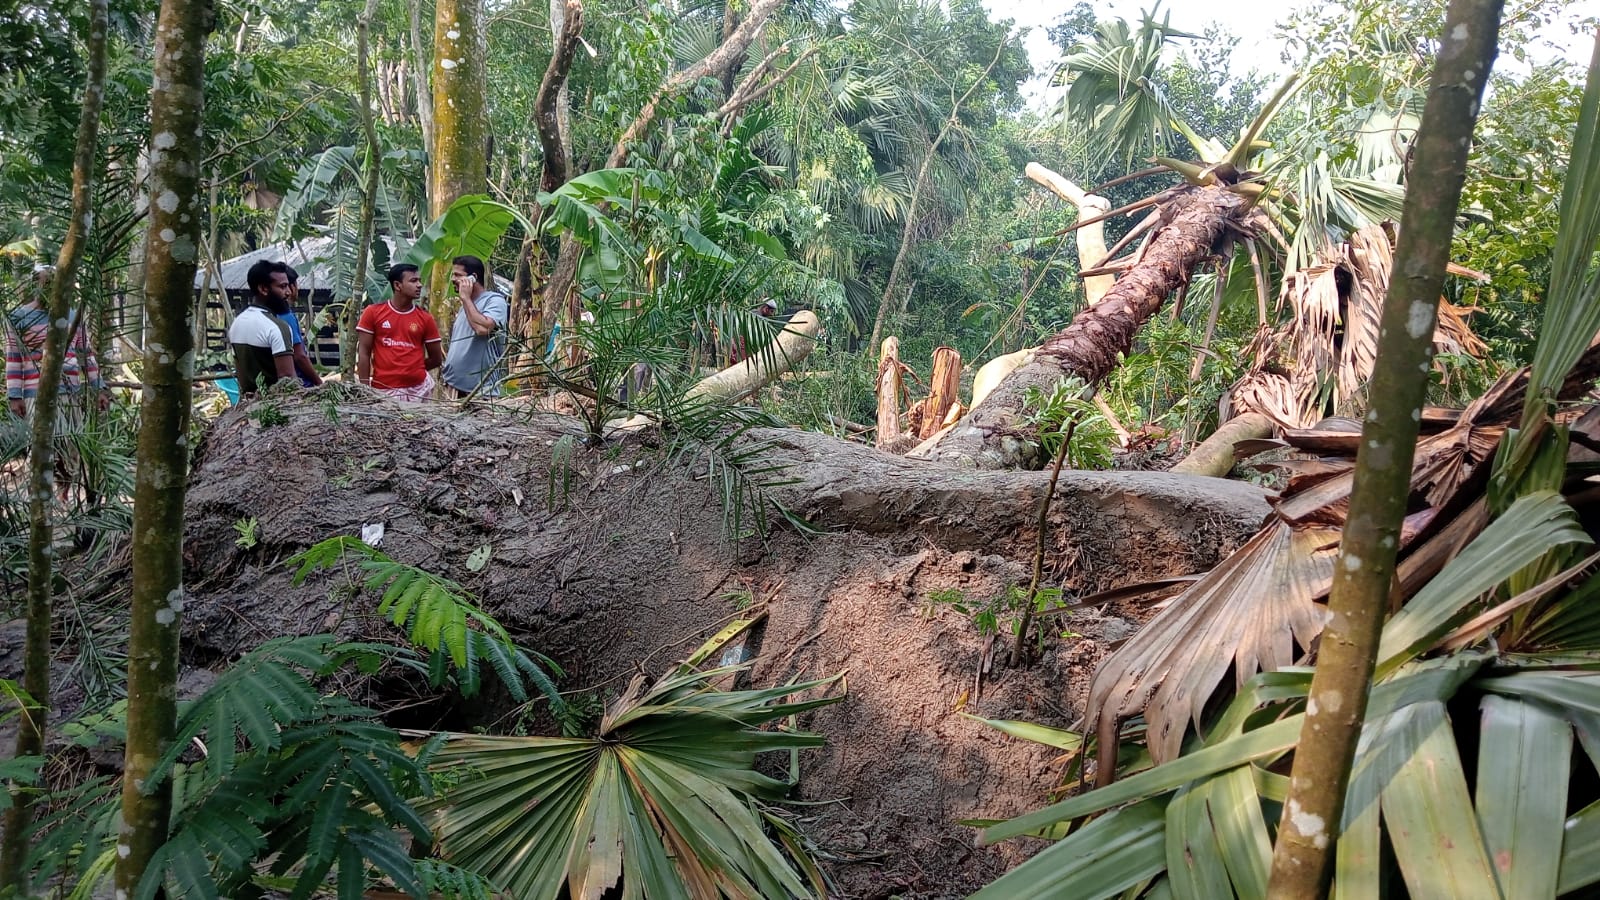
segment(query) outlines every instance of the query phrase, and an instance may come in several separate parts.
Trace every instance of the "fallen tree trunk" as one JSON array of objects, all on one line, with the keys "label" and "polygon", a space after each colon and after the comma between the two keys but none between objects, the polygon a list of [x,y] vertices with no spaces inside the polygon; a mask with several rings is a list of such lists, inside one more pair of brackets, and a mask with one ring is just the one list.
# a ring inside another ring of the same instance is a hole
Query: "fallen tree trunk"
[{"label": "fallen tree trunk", "polygon": [[[971,621],[928,596],[956,590],[984,602],[1029,579],[1044,472],[961,472],[911,461],[822,434],[774,429],[752,431],[733,449],[754,451],[779,484],[764,494],[821,531],[797,534],[770,506],[744,509],[743,532],[767,522],[767,538],[727,537],[720,484],[693,455],[652,447],[650,433],[591,450],[559,439],[582,430],[572,421],[490,407],[462,413],[451,405],[401,406],[347,385],[274,401],[287,424],[263,429],[241,409],[220,416],[195,453],[185,548],[188,570],[184,646],[192,663],[226,661],[270,636],[327,631],[349,638],[393,640],[393,628],[370,612],[377,598],[339,588],[346,576],[330,571],[294,586],[288,568],[270,564],[334,534],[356,535],[366,523],[385,525],[384,552],[463,584],[526,645],[552,656],[566,671],[560,689],[603,697],[637,672],[663,672],[734,617],[769,613],[745,647],[756,659],[750,686],[780,684],[796,674],[850,672],[846,702],[804,715],[799,725],[826,735],[828,746],[805,752],[797,799],[818,802],[806,834],[825,846],[882,852],[872,866],[824,861],[841,897],[861,897],[892,883],[907,897],[966,896],[1026,855],[1027,849],[1001,846],[951,855],[949,846],[972,843],[959,818],[1005,818],[1031,808],[1052,784],[1049,748],[1007,740],[961,713],[1009,719],[1033,697],[1052,696],[1069,705],[1086,687],[1087,673],[1070,645],[1051,642],[1035,667],[991,672],[980,697],[968,696],[984,643]],[[1209,568],[1267,514],[1262,492],[1252,486],[1152,472],[1062,472],[1052,509],[1045,570],[1065,572],[1061,587],[1078,594]],[[412,727],[464,729],[499,718],[504,706],[447,699],[422,707],[411,693],[405,715]],[[1131,622],[1086,611],[1073,616],[1072,629],[1095,642],[1125,637]],[[346,686],[353,699],[387,709],[410,684],[396,677]],[[237,546],[234,522],[256,516],[262,541],[249,551]],[[1046,714],[1045,724],[1068,727],[1077,710]],[[484,546],[492,550],[487,564],[470,570],[466,559]]]},{"label": "fallen tree trunk", "polygon": [[1166,220],[1152,230],[1142,261],[1128,268],[1100,303],[1081,310],[1068,327],[1045,342],[927,453],[929,459],[972,468],[1038,468],[1042,463],[1036,428],[1025,421],[1025,399],[1030,390],[1050,392],[1066,378],[1077,377],[1092,385],[1110,372],[1123,354],[1130,352],[1138,332],[1173,292],[1188,280],[1197,266],[1227,240],[1229,232],[1242,228],[1243,198],[1219,188],[1188,188],[1180,192],[1165,207]]},{"label": "fallen tree trunk", "polygon": [[751,395],[790,370],[814,350],[821,322],[812,311],[802,310],[794,315],[775,339],[768,352],[757,353],[701,381],[687,392],[686,398],[702,398],[732,402]]},{"label": "fallen tree trunk", "polygon": [[1167,470],[1174,473],[1202,476],[1225,477],[1235,464],[1234,447],[1242,441],[1270,437],[1274,427],[1272,421],[1262,414],[1252,412],[1242,414],[1226,422],[1204,441],[1199,444],[1183,459]]}]

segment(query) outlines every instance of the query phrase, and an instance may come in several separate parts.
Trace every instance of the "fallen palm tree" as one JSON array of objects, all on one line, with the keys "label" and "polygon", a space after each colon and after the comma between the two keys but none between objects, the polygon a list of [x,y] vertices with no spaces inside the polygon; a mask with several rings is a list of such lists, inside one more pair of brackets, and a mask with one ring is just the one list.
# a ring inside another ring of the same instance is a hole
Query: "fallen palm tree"
[{"label": "fallen palm tree", "polygon": [[[1255,538],[1177,595],[1139,634],[1101,664],[1093,679],[1083,733],[1035,731],[1032,737],[1068,750],[1083,776],[1092,768],[1096,789],[986,830],[985,841],[1042,833],[1064,838],[989,888],[982,897],[1266,896],[1273,843],[1289,831],[1323,851],[1336,842],[1332,897],[1373,897],[1401,883],[1409,897],[1586,897],[1600,881],[1600,727],[1600,641],[1597,536],[1600,406],[1580,403],[1600,375],[1600,275],[1592,266],[1600,225],[1600,48],[1597,43],[1565,191],[1544,323],[1531,367],[1504,376],[1459,415],[1415,409],[1421,431],[1404,496],[1406,519],[1389,547],[1400,554],[1375,651],[1364,716],[1350,694],[1330,691],[1303,664],[1317,660],[1332,633],[1348,643],[1353,614],[1324,603],[1343,540],[1376,542],[1374,521],[1349,518],[1356,456],[1384,448],[1357,423],[1343,431],[1286,430],[1284,441],[1313,457],[1281,462],[1290,482]],[[1341,811],[1328,821],[1296,805],[1293,798],[1339,773],[1303,774],[1312,727],[1342,712],[1360,734]],[[1344,573],[1363,572],[1364,561],[1345,553]]]}]

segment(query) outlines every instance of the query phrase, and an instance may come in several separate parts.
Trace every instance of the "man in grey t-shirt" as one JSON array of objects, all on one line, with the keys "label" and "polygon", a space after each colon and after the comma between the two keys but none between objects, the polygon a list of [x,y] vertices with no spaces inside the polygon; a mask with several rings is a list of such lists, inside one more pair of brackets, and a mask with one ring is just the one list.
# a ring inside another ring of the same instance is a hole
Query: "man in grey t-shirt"
[{"label": "man in grey t-shirt", "polygon": [[485,287],[486,275],[484,263],[476,256],[464,255],[453,259],[452,282],[462,303],[451,327],[448,350],[440,376],[456,398],[466,397],[476,391],[485,396],[499,396],[501,382],[505,375],[503,360],[506,348],[506,331],[510,307],[505,296]]}]

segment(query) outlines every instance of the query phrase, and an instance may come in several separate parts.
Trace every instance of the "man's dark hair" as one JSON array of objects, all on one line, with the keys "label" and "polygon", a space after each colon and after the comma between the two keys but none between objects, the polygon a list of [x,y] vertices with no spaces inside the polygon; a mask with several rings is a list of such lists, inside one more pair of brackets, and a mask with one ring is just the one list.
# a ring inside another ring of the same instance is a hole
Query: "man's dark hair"
[{"label": "man's dark hair", "polygon": [[485,265],[480,258],[470,255],[455,256],[451,264],[461,266],[466,273],[474,278],[480,284],[486,285]]},{"label": "man's dark hair", "polygon": [[387,274],[388,281],[391,286],[400,283],[408,272],[420,272],[418,265],[407,263],[399,263],[390,267]]},{"label": "man's dark hair", "polygon": [[287,279],[292,284],[297,284],[298,280],[298,272],[291,266],[284,264],[284,268]]},{"label": "man's dark hair", "polygon": [[277,273],[283,273],[288,276],[289,269],[283,262],[275,261],[261,260],[252,265],[247,273],[247,283],[252,298],[259,297],[261,288],[270,286],[272,282],[272,276]]}]

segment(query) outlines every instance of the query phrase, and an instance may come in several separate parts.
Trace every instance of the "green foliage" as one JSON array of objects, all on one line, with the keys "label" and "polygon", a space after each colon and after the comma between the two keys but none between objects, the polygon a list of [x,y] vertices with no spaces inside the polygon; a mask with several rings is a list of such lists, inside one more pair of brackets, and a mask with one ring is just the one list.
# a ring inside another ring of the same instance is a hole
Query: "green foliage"
[{"label": "green foliage", "polygon": [[491,257],[501,238],[514,223],[520,226],[525,234],[532,235],[538,233],[533,223],[519,211],[510,206],[491,199],[486,195],[474,194],[458,198],[446,211],[427,226],[405,254],[402,261],[418,265],[425,283],[437,266],[449,267],[451,259],[460,255],[473,255],[486,260]]},{"label": "green foliage", "polygon": [[[266,882],[299,899],[335,886],[339,898],[363,897],[371,868],[416,897],[423,888],[397,829],[425,842],[431,836],[410,802],[432,790],[427,768],[436,741],[418,748],[405,748],[398,734],[377,722],[375,713],[317,689],[316,682],[352,664],[368,672],[408,651],[377,645],[340,644],[328,635],[275,639],[243,657],[195,701],[181,708],[174,744],[148,777],[174,780],[174,825],[134,896],[226,897]],[[65,864],[74,868],[78,895],[87,895],[110,870],[104,861],[114,850],[119,797],[112,784],[93,780],[57,799],[53,815],[40,824],[46,836],[34,845],[32,865],[42,875],[57,875]]]},{"label": "green foliage", "polygon": [[238,536],[235,540],[235,545],[245,550],[253,549],[258,543],[259,520],[254,515],[234,521],[233,526]]},{"label": "green foliage", "polygon": [[256,403],[247,416],[254,421],[263,429],[289,424],[289,419],[276,404],[269,401],[264,400]]},{"label": "green foliage", "polygon": [[546,657],[519,647],[494,618],[477,606],[470,593],[458,583],[395,560],[353,536],[336,536],[320,542],[288,559],[285,565],[297,567],[292,580],[298,586],[313,572],[340,569],[352,563],[363,573],[363,589],[381,595],[377,611],[405,633],[410,644],[429,652],[429,681],[437,686],[444,680],[447,665],[454,665],[457,685],[465,696],[474,696],[481,688],[483,666],[490,668],[519,703],[528,700],[526,685],[533,685],[558,709],[562,701],[546,669],[559,676],[560,670]]},{"label": "green foliage", "polygon": [[833,679],[762,690],[726,692],[710,689],[709,682],[740,670],[736,667],[669,675],[647,689],[638,678],[612,707],[594,738],[454,736],[437,754],[434,765],[451,786],[426,807],[446,861],[481,874],[509,895],[536,900],[585,895],[621,884],[622,897],[687,897],[696,889],[729,896],[810,897],[825,893],[810,864],[797,859],[810,881],[771,843],[760,803],[781,800],[791,785],[755,771],[757,753],[796,750],[821,744],[820,736],[789,730],[763,730],[760,726],[839,700],[835,697],[782,703],[789,696],[825,689]]},{"label": "green foliage", "polygon": [[1028,421],[1038,427],[1044,455],[1053,459],[1060,449],[1062,441],[1070,439],[1066,459],[1068,467],[1081,470],[1110,469],[1117,436],[1106,418],[1086,396],[1082,380],[1072,379],[1059,384],[1048,394],[1032,388],[1024,395],[1024,405]]},{"label": "green foliage", "polygon": [[[931,591],[926,595],[930,610],[945,606],[970,619],[981,636],[995,636],[1003,633],[1015,635],[1020,627],[1026,613],[1033,617],[1062,608],[1063,594],[1060,588],[1041,587],[1030,597],[1026,586],[1011,584],[1003,592],[980,603],[970,599],[965,592],[954,588]],[[1043,640],[1042,630],[1038,637]]]},{"label": "green foliage", "polygon": [[[44,758],[35,756],[9,757],[0,761],[0,784],[4,784],[7,789],[0,792],[0,812],[10,809],[14,793],[31,790],[38,783],[39,771],[44,763]],[[32,703],[31,697],[17,682],[7,679],[0,679],[0,723],[22,716],[25,708]]]}]

